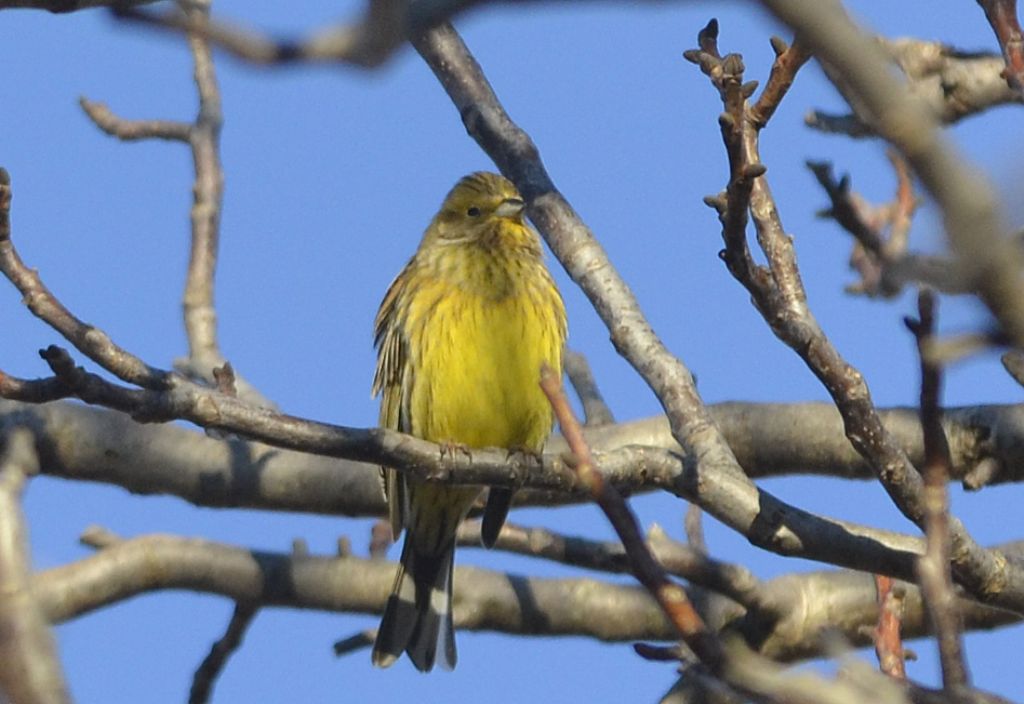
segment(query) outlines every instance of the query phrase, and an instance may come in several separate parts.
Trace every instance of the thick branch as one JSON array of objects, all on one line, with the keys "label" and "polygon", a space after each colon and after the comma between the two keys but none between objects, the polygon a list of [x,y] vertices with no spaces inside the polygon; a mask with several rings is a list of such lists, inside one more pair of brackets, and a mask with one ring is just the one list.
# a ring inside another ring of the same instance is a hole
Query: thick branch
[{"label": "thick branch", "polygon": [[21,506],[21,496],[27,477],[39,471],[30,431],[22,428],[7,434],[0,457],[0,699],[18,704],[63,704],[71,701],[64,680],[55,642],[49,630],[38,595],[33,588],[27,534]]},{"label": "thick branch", "polygon": [[[646,545],[667,572],[729,598],[751,611],[757,610],[759,617],[767,619],[775,618],[790,607],[788,603],[782,604],[772,601],[763,589],[760,581],[747,568],[713,559],[701,551],[671,539],[660,526],[654,524],[646,537]],[[594,570],[615,573],[629,573],[631,568],[625,548],[619,542],[601,542],[574,536],[564,536],[542,528],[531,528],[505,523],[493,549],[555,561],[563,564]],[[458,540],[459,546],[480,547],[480,524],[474,520],[460,526]]]},{"label": "thick branch", "polygon": [[[170,589],[216,594],[234,600],[269,606],[376,614],[383,608],[394,578],[394,563],[385,560],[259,552],[201,540],[155,535],[123,540],[96,529],[84,538],[93,545],[105,545],[94,555],[71,564],[35,574],[32,585],[45,615],[56,624],[142,594]],[[521,635],[579,635],[605,641],[672,640],[675,636],[659,608],[643,588],[610,584],[589,578],[561,579],[529,578],[470,567],[455,568],[455,622],[460,629],[493,631]],[[859,647],[871,643],[866,630],[878,619],[875,589],[871,575],[835,571],[788,575],[763,584],[774,599],[789,599],[794,606],[778,623],[743,619],[742,609],[727,599],[711,596],[705,611],[710,627],[737,630],[751,646],[768,657],[785,662],[822,655],[822,630],[835,630]],[[989,629],[1019,621],[1013,614],[961,600],[966,629]],[[906,591],[904,631],[908,639],[929,633],[919,592],[912,584],[898,583]],[[1000,547],[1008,554],[1021,557],[1024,545],[1017,543]]]},{"label": "thick branch", "polygon": [[[170,494],[202,506],[228,506],[361,516],[382,515],[383,502],[375,465],[277,449],[255,442],[217,439],[174,425],[139,425],[122,414],[68,403],[34,405],[0,399],[0,428],[24,423],[33,429],[41,455],[42,472],[58,477],[115,484],[138,494]],[[757,404],[727,403],[708,407],[750,477],[812,474],[850,479],[874,479],[872,471],[847,442],[839,414],[831,404]],[[982,406],[945,410],[943,424],[953,457],[953,479],[962,479],[974,469],[989,462],[1003,468],[992,479],[997,482],[1022,481],[1024,468],[1024,406]],[[661,417],[584,430],[590,445],[603,456],[634,445],[681,452]],[[917,466],[924,464],[921,432],[916,409],[881,409],[881,420]],[[616,474],[617,485],[636,491],[656,489],[656,476],[640,476],[646,467],[642,463]],[[549,492],[539,488],[518,493],[525,504],[542,505],[578,502],[579,494]],[[550,439],[547,454],[558,454],[566,447],[558,437]],[[642,459],[645,453],[628,450],[624,458]],[[517,465],[501,456],[505,472]],[[554,468],[554,457],[547,457],[545,467]],[[89,444],[76,441],[88,436]]]}]

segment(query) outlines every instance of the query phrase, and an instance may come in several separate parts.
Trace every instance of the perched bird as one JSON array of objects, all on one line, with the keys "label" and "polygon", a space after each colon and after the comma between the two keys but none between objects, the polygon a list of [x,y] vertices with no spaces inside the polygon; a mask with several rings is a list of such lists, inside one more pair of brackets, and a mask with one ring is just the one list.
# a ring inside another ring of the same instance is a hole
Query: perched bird
[{"label": "perched bird", "polygon": [[[540,238],[524,221],[525,204],[512,183],[498,174],[480,172],[464,177],[452,189],[426,231],[415,254],[388,289],[375,320],[375,344],[379,353],[372,391],[381,395],[380,424],[455,449],[494,447],[539,454],[554,422],[551,409],[539,386],[541,366],[546,363],[560,374],[567,326],[562,298],[544,262]],[[437,660],[449,671],[456,663],[452,610],[452,577],[456,530],[483,488],[421,482],[386,467],[383,471],[393,535],[406,530],[400,565],[373,648],[372,663],[385,668],[406,652],[419,671],[430,671]],[[485,513],[484,544],[492,544],[507,512],[510,491],[492,492]]]}]

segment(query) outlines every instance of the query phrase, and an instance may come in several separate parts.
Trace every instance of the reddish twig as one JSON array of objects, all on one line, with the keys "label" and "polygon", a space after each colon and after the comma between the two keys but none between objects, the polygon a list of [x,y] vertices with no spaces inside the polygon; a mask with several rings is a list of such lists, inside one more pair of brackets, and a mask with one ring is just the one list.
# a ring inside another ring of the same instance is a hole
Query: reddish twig
[{"label": "reddish twig", "polygon": [[705,665],[716,672],[723,663],[723,650],[718,638],[705,624],[690,602],[683,588],[671,581],[665,571],[651,553],[644,540],[636,519],[624,499],[604,478],[594,464],[580,425],[574,414],[557,377],[546,364],[541,372],[541,387],[550,402],[562,433],[573,453],[573,469],[605,514],[621,540],[634,575],[656,600],[684,640]]},{"label": "reddish twig", "polygon": [[906,679],[905,658],[901,636],[901,624],[903,604],[903,597],[893,588],[893,579],[882,575],[874,575],[878,597],[879,612],[877,625],[873,633],[876,653],[882,671],[891,676],[901,679]]},{"label": "reddish twig", "polygon": [[1024,37],[1017,17],[1017,0],[977,0],[978,4],[982,7],[1000,45],[1006,64],[1003,75],[1009,86],[1024,94]]},{"label": "reddish twig", "polygon": [[920,413],[925,447],[924,473],[926,552],[918,559],[917,567],[922,593],[936,634],[945,688],[957,689],[969,685],[969,678],[960,631],[960,617],[950,569],[951,547],[949,501],[947,487],[950,462],[949,446],[942,426],[942,412],[940,402],[942,378],[940,365],[930,357],[929,348],[934,338],[936,300],[931,292],[924,290],[918,295],[919,320],[905,320],[916,339],[921,363]]}]

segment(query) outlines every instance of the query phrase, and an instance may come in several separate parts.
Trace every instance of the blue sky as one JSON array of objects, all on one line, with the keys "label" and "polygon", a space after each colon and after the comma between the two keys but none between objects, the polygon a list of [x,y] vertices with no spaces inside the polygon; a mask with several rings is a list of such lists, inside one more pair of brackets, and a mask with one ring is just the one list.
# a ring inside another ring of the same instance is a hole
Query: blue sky
[{"label": "blue sky", "polygon": [[[338,67],[255,68],[221,56],[218,61],[225,115],[223,146],[226,187],[217,296],[223,349],[237,369],[289,413],[351,426],[373,425],[371,322],[384,289],[406,260],[448,188],[463,174],[492,166],[470,138],[431,72],[409,47],[374,73]],[[749,79],[765,80],[772,55],[767,39],[781,30],[752,3],[561,3],[485,8],[459,19],[458,26],[513,118],[534,137],[552,177],[600,239],[667,345],[697,374],[705,401],[825,401],[826,393],[795,355],[776,341],[718,259],[719,222],[700,199],[723,188],[728,170],[717,124],[720,102],[706,79],[680,56],[711,16],[720,18],[722,50],[743,52]],[[185,147],[159,142],[121,144],[96,130],[76,106],[79,95],[105,102],[122,117],[191,119],[195,102],[188,51],[179,39],[116,23],[101,11],[61,15],[5,10],[0,25],[9,62],[0,91],[0,164],[13,174],[15,239],[23,257],[74,311],[153,364],[166,367],[185,351],[179,305],[187,252],[191,165]],[[605,645],[579,639],[514,639],[492,634],[459,634],[460,660],[456,673],[420,676],[406,661],[383,673],[370,667],[368,653],[335,660],[332,641],[377,624],[372,617],[269,610],[261,613],[216,687],[215,701],[314,702],[365,700],[465,701],[485,694],[493,704],[529,700],[654,701],[674,680],[672,668],[639,660],[627,644]],[[802,116],[812,108],[840,110],[843,105],[815,65],[807,66],[762,138],[762,153],[787,231],[793,234],[812,309],[837,347],[865,374],[878,405],[914,404],[918,390],[914,346],[900,319],[914,310],[911,296],[884,302],[846,296],[848,239],[831,223],[814,219],[826,199],[803,164],[806,159],[831,159],[869,199],[888,200],[894,186],[881,144],[819,135],[803,127]],[[178,593],[145,596],[61,626],[56,630],[72,691],[78,701],[183,702],[195,667],[227,623],[233,605],[219,598]],[[26,500],[37,568],[84,557],[76,536],[97,522],[125,536],[165,532],[283,551],[299,536],[315,551],[330,552],[341,533],[365,551],[370,522],[311,516],[194,508],[177,499],[132,497],[122,490],[42,478],[32,482]],[[995,49],[992,33],[974,2],[860,2],[849,3],[855,13],[884,34],[943,40],[966,49]],[[657,400],[608,343],[607,331],[556,263],[552,263],[569,309],[571,346],[586,353],[618,419],[657,414]],[[794,504],[833,515],[910,531],[879,486],[799,478],[766,482],[769,489]],[[1005,108],[955,127],[951,135],[1013,202],[1018,171],[1011,156],[1021,147],[1018,110]],[[216,2],[215,14],[283,33],[304,31],[358,12],[360,3],[252,3]],[[14,288],[0,286],[2,368],[25,377],[46,373],[34,350],[59,340],[21,306]],[[950,370],[945,398],[948,405],[1020,401],[1021,390],[1001,371],[996,354],[984,354]],[[954,489],[954,508],[983,544],[1015,538],[1019,487],[1000,487],[969,497]],[[1011,697],[1024,698],[1024,685],[1013,675],[1020,627],[966,640],[976,683]],[[760,553],[730,531],[708,521],[708,540],[714,555],[746,564],[763,577],[816,566]],[[595,507],[513,513],[513,520],[601,538],[612,534]],[[466,549],[458,561],[537,575],[578,575],[566,567]],[[683,503],[654,495],[633,502],[644,525],[656,521],[680,537]],[[980,306],[968,299],[942,300],[940,327],[948,333],[976,329],[986,320]],[[914,221],[913,247],[935,251],[943,244],[935,213],[926,203]],[[920,643],[910,676],[938,683],[932,644]]]}]

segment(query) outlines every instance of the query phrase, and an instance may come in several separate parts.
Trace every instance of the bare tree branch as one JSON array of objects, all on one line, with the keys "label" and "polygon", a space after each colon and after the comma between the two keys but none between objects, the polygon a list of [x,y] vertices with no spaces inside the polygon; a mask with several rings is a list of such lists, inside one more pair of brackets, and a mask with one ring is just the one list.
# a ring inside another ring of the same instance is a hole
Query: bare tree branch
[{"label": "bare tree branch", "polygon": [[635,516],[624,499],[605,479],[594,463],[578,422],[563,391],[560,380],[547,364],[542,367],[540,384],[551,405],[558,423],[573,455],[574,464],[573,468],[604,513],[621,540],[631,571],[657,602],[687,645],[710,670],[717,674],[726,664],[721,642],[696,611],[684,590],[672,581],[645,543]]},{"label": "bare tree branch", "polygon": [[[220,133],[223,121],[220,93],[209,44],[202,35],[190,34],[188,40],[194,63],[194,77],[199,99],[197,115],[190,129],[190,142],[195,172],[191,213],[191,244],[188,271],[182,304],[185,328],[189,346],[189,358],[181,364],[189,373],[209,382],[213,381],[212,370],[225,364],[217,339],[217,321],[214,303],[214,282],[219,243],[220,216],[223,196],[224,180],[219,151]],[[210,9],[209,0],[181,6],[186,18],[202,23],[208,20]]]},{"label": "bare tree branch", "polygon": [[0,9],[27,9],[44,10],[56,14],[62,14],[85,9],[102,8],[109,8],[119,6],[131,6],[151,4],[159,0],[0,0]]},{"label": "bare tree branch", "polygon": [[583,407],[586,426],[608,425],[614,422],[614,418],[597,385],[586,358],[581,354],[570,350],[566,350],[563,361],[566,373]]},{"label": "bare tree branch", "polygon": [[[1003,75],[1005,64],[1001,56],[993,53],[965,52],[938,42],[905,38],[892,40],[876,39],[884,52],[903,72],[907,79],[909,91],[927,106],[930,113],[943,124],[951,124],[998,106],[1020,104],[1024,99],[1018,92],[1009,87]],[[835,115],[815,110],[806,117],[807,125],[824,132],[839,133],[853,137],[875,137],[876,133],[869,123],[854,114]]]},{"label": "bare tree branch", "polygon": [[881,671],[893,677],[906,679],[905,658],[901,634],[902,608],[902,590],[894,589],[892,578],[880,575],[874,575],[878,593],[879,611],[878,623],[874,631],[875,650],[878,658]]},{"label": "bare tree branch", "polygon": [[31,580],[31,563],[25,522],[21,507],[21,496],[27,477],[39,471],[30,431],[21,427],[7,434],[0,457],[0,698],[15,704],[63,704],[71,701],[64,679],[55,642],[50,632]]},{"label": "bare tree branch", "polygon": [[160,139],[170,141],[189,142],[191,126],[184,122],[164,120],[130,120],[122,118],[113,113],[105,104],[93,101],[81,96],[79,102],[81,108],[97,127],[109,135],[124,141],[135,141],[153,139]]},{"label": "bare tree branch", "polygon": [[1017,0],[978,0],[998,40],[1006,65],[1002,73],[1008,85],[1019,93],[1024,93],[1024,39],[1017,15]]},{"label": "bare tree branch", "polygon": [[905,157],[922,184],[935,200],[942,212],[948,241],[958,258],[958,265],[972,283],[979,296],[998,321],[1001,329],[1014,346],[1024,346],[1024,292],[1020,274],[1024,257],[1007,234],[1001,221],[995,192],[991,185],[941,134],[936,120],[924,103],[912,96],[888,70],[886,58],[876,43],[853,23],[838,0],[762,0],[766,7],[801,36],[817,58],[843,74],[848,99],[867,108],[877,132]]},{"label": "bare tree branch", "polygon": [[[724,196],[709,201],[719,212],[726,249],[723,257],[732,275],[749,291],[755,306],[777,337],[793,349],[826,388],[843,417],[847,437],[859,453],[874,467],[880,482],[901,512],[921,528],[924,524],[924,483],[910,460],[882,425],[862,375],[844,360],[821,329],[810,310],[796,261],[792,240],[785,232],[759,157],[759,134],[764,125],[751,119],[745,101],[753,91],[743,84],[743,62],[737,53],[722,57],[717,48],[718,23],[712,21],[699,35],[700,50],[689,52],[722,95],[725,111],[720,122],[730,166],[730,180]],[[1009,594],[1024,589],[1024,568],[1008,564],[1002,556],[984,549],[974,541],[961,522],[951,517],[949,523],[953,545],[954,572],[959,582],[981,599],[992,599],[1008,609],[1024,610],[1024,600]],[[758,243],[767,260],[767,267],[755,264],[746,245],[746,212],[749,208],[756,230]]]},{"label": "bare tree branch", "polygon": [[925,516],[926,552],[918,560],[919,579],[931,621],[936,631],[944,687],[954,691],[969,685],[969,676],[960,633],[960,623],[950,570],[951,544],[949,499],[946,486],[950,462],[948,445],[942,429],[941,391],[942,381],[940,365],[929,358],[929,346],[935,339],[935,295],[924,289],[918,297],[919,319],[905,321],[915,337],[921,362],[921,417],[926,453],[926,458],[922,472],[925,480]]},{"label": "bare tree branch", "polygon": [[834,220],[854,237],[856,243],[850,258],[850,265],[861,275],[861,281],[847,288],[848,292],[889,297],[897,296],[908,283],[922,283],[947,293],[969,293],[971,288],[951,259],[936,256],[908,253],[908,236],[911,217],[916,207],[910,176],[904,159],[890,150],[889,156],[897,176],[897,193],[893,202],[873,209],[851,189],[849,176],[845,175],[838,180],[834,177],[831,164],[824,162],[806,162],[830,198],[831,207],[820,214]]},{"label": "bare tree branch", "polygon": [[52,326],[85,355],[124,381],[149,389],[165,389],[168,384],[167,374],[146,364],[140,359],[114,344],[106,333],[78,319],[46,288],[36,271],[25,266],[14,247],[11,238],[10,212],[11,198],[10,177],[6,170],[0,168],[0,270],[22,293],[24,303],[32,313]]},{"label": "bare tree branch", "polygon": [[[106,133],[125,141],[161,139],[186,143],[190,147],[195,174],[192,192],[190,256],[182,304],[185,329],[189,347],[189,357],[175,361],[175,368],[190,378],[209,384],[215,384],[213,370],[224,366],[225,361],[217,341],[217,321],[214,303],[214,281],[218,250],[220,218],[224,179],[219,154],[219,138],[223,120],[220,94],[208,41],[200,35],[188,34],[188,40],[194,64],[194,78],[198,95],[197,115],[192,123],[162,120],[128,120],[118,117],[104,105],[81,98],[80,105],[92,121]],[[209,14],[209,0],[194,0],[181,3],[180,11],[191,21],[204,23]],[[236,384],[243,400],[269,408],[274,405],[243,379],[236,377]]]},{"label": "bare tree branch", "polygon": [[246,631],[258,612],[258,607],[251,603],[238,601],[222,638],[213,644],[210,651],[195,673],[188,700],[189,704],[206,704],[210,699],[217,678],[231,656],[241,645]]},{"label": "bare tree branch", "polygon": [[[357,613],[380,613],[394,578],[394,563],[385,560],[254,551],[201,540],[154,534],[126,540],[94,528],[82,540],[102,549],[81,561],[33,574],[33,590],[43,611],[51,623],[63,622],[140,594],[169,589],[218,594],[234,601],[255,602],[264,607],[283,607]],[[670,640],[676,636],[659,608],[643,588],[610,584],[592,579],[551,579],[529,578],[459,565],[455,571],[455,621],[458,628],[530,635],[580,635],[607,641]],[[785,662],[823,655],[821,632],[835,629],[853,645],[866,646],[879,609],[872,576],[847,570],[788,575],[763,583],[771,600],[788,600],[792,606],[778,622],[743,618],[744,610],[728,598],[710,596],[705,616],[713,629],[729,627],[765,656]],[[1020,621],[1019,616],[970,601],[960,601],[966,630],[989,629]],[[909,638],[921,637],[931,632],[918,588],[898,581],[905,594],[904,635]],[[1024,542],[999,547],[1014,559],[1024,559]]]},{"label": "bare tree branch", "polygon": [[177,11],[155,13],[114,6],[117,18],[161,29],[187,33],[216,45],[238,58],[260,64],[286,64],[300,62],[321,62],[342,63],[367,68],[381,65],[404,42],[407,17],[407,3],[397,0],[369,0],[365,16],[361,21],[350,24],[339,24],[320,31],[307,38],[296,40],[278,41],[264,35],[241,29],[233,25],[209,20],[207,16]]},{"label": "bare tree branch", "polygon": [[[38,438],[43,472],[57,477],[111,483],[140,494],[162,493],[178,496],[200,506],[230,506],[362,516],[382,515],[383,500],[374,464],[340,460],[274,448],[255,442],[213,439],[175,425],[139,425],[123,414],[67,403],[34,405],[0,399],[0,428],[24,423]],[[844,437],[842,421],[833,405],[820,403],[788,404],[725,403],[708,407],[749,477],[809,474],[859,480],[875,479],[873,473]],[[986,462],[995,468],[994,482],[1024,481],[1024,406],[982,406],[947,409],[942,421],[954,461],[951,479],[963,479]],[[680,452],[663,417],[657,417],[585,430],[585,435],[606,468],[619,466],[617,460],[605,456],[624,450],[624,458],[639,464],[611,472],[618,486],[633,492],[657,489],[656,476],[642,477],[644,452],[634,452],[630,445]],[[915,409],[883,409],[878,412],[886,428],[919,466],[924,460],[920,423]],[[525,505],[546,505],[579,502],[581,494],[533,489],[516,494]],[[549,439],[545,464],[549,472],[565,445],[559,437]],[[74,436],[91,438],[87,444],[66,441]]]}]

